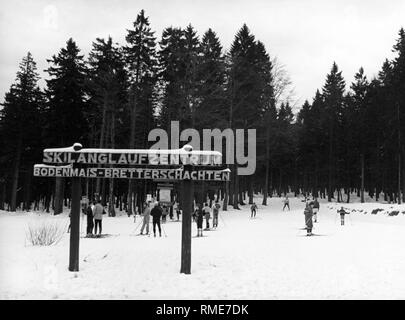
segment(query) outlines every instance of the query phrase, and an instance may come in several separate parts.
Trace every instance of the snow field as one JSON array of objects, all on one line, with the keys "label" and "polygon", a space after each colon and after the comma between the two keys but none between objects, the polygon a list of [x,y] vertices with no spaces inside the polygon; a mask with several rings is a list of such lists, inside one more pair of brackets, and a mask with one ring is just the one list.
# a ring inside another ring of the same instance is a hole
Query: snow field
[{"label": "snow field", "polygon": [[[53,217],[47,214],[27,213],[12,214],[0,211],[0,299],[252,299],[405,299],[405,253],[403,249],[405,238],[405,206],[373,203],[338,204],[321,202],[321,209],[313,230],[316,236],[306,237],[304,226],[303,204],[300,199],[290,198],[291,211],[283,211],[281,198],[269,198],[269,206],[261,206],[258,198],[259,209],[256,218],[251,219],[248,204],[240,210],[221,211],[217,231],[204,231],[204,238],[196,238],[196,227],[193,223],[192,256],[192,275],[180,274],[181,222],[169,221],[163,227],[168,237],[162,231],[162,237],[135,236],[134,231],[141,219],[138,215],[136,221],[124,215],[114,218],[106,217],[103,221],[103,232],[107,236],[99,239],[80,238],[80,271],[76,273],[67,271],[69,252],[69,233],[58,244],[48,247],[34,247],[25,241],[25,232],[29,223],[45,219],[57,220],[63,225],[68,222],[67,214]],[[354,211],[346,217],[345,226],[340,226],[340,218],[335,211],[342,206]],[[395,209],[401,210],[398,216],[391,217],[386,213]],[[369,214],[375,207],[386,210],[376,215]],[[85,217],[81,222],[82,236],[86,226]]]}]

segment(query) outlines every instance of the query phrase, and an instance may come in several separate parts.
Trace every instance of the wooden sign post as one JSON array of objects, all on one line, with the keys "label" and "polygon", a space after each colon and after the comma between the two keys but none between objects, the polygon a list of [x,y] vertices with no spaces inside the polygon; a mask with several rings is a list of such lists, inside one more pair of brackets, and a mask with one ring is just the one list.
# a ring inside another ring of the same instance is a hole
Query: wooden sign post
[{"label": "wooden sign post", "polygon": [[[183,181],[183,211],[181,257],[181,273],[191,274],[191,226],[192,204],[194,196],[193,186],[195,181],[205,180],[210,181],[230,181],[230,169],[221,170],[222,154],[216,151],[192,151],[192,147],[187,145],[180,149],[171,150],[127,149],[83,149],[79,143],[75,143],[72,147],[51,149],[45,149],[43,161],[46,164],[35,164],[33,174],[37,177],[72,177],[71,231],[70,236],[69,271],[79,272],[80,209],[81,191],[81,178],[136,179],[143,179],[175,181]],[[99,165],[107,165],[116,167],[99,167]]]},{"label": "wooden sign post", "polygon": [[[191,274],[191,253],[192,219],[191,220],[192,212],[192,204],[194,196],[193,180],[183,180],[183,206],[182,229],[182,233],[181,256],[181,268],[180,273]],[[191,167],[187,167],[186,170],[191,170]]]},{"label": "wooden sign post", "polygon": [[80,228],[80,207],[81,191],[81,187],[80,178],[74,177],[72,180],[72,194],[71,213],[70,224],[71,228],[70,233],[70,242],[69,265],[69,271],[73,271],[75,272],[79,271],[79,250]]}]

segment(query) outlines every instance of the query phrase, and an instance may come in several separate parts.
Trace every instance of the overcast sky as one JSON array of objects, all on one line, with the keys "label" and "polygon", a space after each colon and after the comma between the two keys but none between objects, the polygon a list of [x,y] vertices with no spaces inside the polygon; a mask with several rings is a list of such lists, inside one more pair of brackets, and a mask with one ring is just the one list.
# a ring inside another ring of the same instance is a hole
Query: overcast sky
[{"label": "overcast sky", "polygon": [[15,78],[19,63],[28,50],[32,53],[36,61],[42,78],[47,76],[43,71],[48,65],[46,60],[59,51],[70,37],[75,40],[83,53],[87,55],[95,38],[111,35],[116,42],[123,44],[127,28],[132,28],[132,23],[140,10],[144,8],[159,41],[163,29],[169,26],[184,27],[191,23],[201,36],[210,26],[217,33],[225,49],[229,48],[237,30],[246,23],[256,38],[264,43],[269,54],[283,63],[289,73],[295,89],[295,98],[300,105],[305,99],[312,99],[316,89],[322,86],[333,62],[336,61],[348,83],[352,81],[355,73],[362,65],[370,78],[378,72],[385,58],[393,58],[391,50],[401,26],[405,27],[405,0],[351,0],[256,0],[234,1],[206,0],[202,1],[182,0],[16,0],[9,1],[0,0],[0,63],[1,67],[0,82],[0,101],[3,101],[4,95]]}]

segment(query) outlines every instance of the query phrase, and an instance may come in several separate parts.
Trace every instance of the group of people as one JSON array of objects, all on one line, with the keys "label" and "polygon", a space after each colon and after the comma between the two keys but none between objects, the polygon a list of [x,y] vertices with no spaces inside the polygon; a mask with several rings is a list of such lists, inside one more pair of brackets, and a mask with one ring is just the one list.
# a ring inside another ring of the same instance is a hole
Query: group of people
[{"label": "group of people", "polygon": [[203,235],[202,230],[203,232],[203,223],[204,217],[206,220],[206,230],[210,230],[210,225],[209,221],[211,218],[211,208],[212,210],[213,216],[213,228],[217,228],[218,224],[219,211],[220,207],[218,200],[216,200],[210,209],[208,203],[204,203],[204,208],[201,203],[196,204],[196,208],[193,213],[193,219],[196,223],[197,225],[197,237],[202,237]]},{"label": "group of people", "polygon": [[[161,218],[163,223],[165,222],[165,208],[163,207],[157,202],[149,201],[144,205],[142,226],[139,234],[143,235],[145,230],[146,231],[145,235],[149,235],[150,216],[152,216],[153,232],[155,238],[156,236],[156,226],[159,232],[159,236],[161,237],[162,226],[161,225]],[[210,229],[211,210],[212,208],[213,219],[213,228],[216,228],[218,225],[219,209],[221,207],[217,199],[210,209],[208,203],[204,203],[204,207],[202,204],[197,204],[192,216],[197,225],[197,237],[202,236],[203,224],[204,217],[206,220],[206,230]],[[179,220],[181,213],[181,209],[179,203],[175,202],[173,205],[173,212],[176,212],[177,220]],[[169,211],[167,207],[166,212]]]},{"label": "group of people", "polygon": [[152,201],[148,201],[145,205],[143,212],[143,220],[140,235],[143,235],[144,230],[146,231],[146,235],[149,235],[149,230],[150,216],[152,216],[152,220],[153,230],[154,237],[156,237],[156,226],[159,232],[159,234],[160,238],[162,234],[161,217],[163,220],[164,213],[164,209],[160,206],[159,202],[156,202],[152,203]]},{"label": "group of people", "polygon": [[305,223],[307,232],[307,236],[311,236],[312,235],[313,223],[317,223],[318,222],[317,215],[319,211],[320,205],[316,197],[312,202],[308,197],[306,200],[305,210],[304,208]]},{"label": "group of people", "polygon": [[[317,223],[318,221],[317,215],[319,211],[320,207],[320,205],[316,197],[312,202],[308,197],[306,200],[306,205],[304,211],[305,221],[307,233],[307,237],[312,235],[313,223]],[[342,207],[336,212],[340,215],[341,225],[343,226],[345,223],[345,215],[349,213]]]},{"label": "group of people", "polygon": [[94,235],[97,235],[97,230],[98,232],[98,236],[100,236],[102,232],[102,223],[103,215],[107,213],[106,212],[102,204],[101,205],[101,200],[97,200],[99,201],[96,201],[91,204],[90,203],[86,204],[85,208],[83,208],[83,212],[87,217],[87,224],[86,233],[87,237],[92,237],[93,235],[93,228],[94,230]]}]

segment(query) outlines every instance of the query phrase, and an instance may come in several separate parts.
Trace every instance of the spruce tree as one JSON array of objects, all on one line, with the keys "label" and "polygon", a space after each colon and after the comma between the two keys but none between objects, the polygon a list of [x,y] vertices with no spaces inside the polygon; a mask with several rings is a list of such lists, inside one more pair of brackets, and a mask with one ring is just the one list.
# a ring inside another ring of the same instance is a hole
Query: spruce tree
[{"label": "spruce tree", "polygon": [[337,151],[339,147],[339,136],[341,133],[341,120],[344,100],[345,82],[342,76],[342,72],[338,68],[337,64],[334,62],[330,72],[327,76],[326,82],[323,88],[323,93],[325,109],[326,121],[329,128],[328,133],[328,143],[329,147],[328,154],[328,201],[332,200],[336,181],[336,173],[338,168],[336,168]]},{"label": "spruce tree", "polygon": [[[15,83],[11,87],[7,93],[3,104],[3,108],[0,112],[0,135],[3,141],[0,158],[2,167],[9,168],[11,173],[10,211],[16,211],[17,203],[17,191],[20,180],[20,171],[23,166],[28,175],[31,175],[34,161],[38,159],[33,155],[38,154],[41,147],[41,117],[44,100],[43,95],[38,86],[39,76],[37,72],[36,64],[30,52],[29,51],[20,64]],[[29,209],[30,198],[25,200],[25,208]],[[28,192],[29,196],[30,182],[22,189]],[[31,182],[31,176],[29,176],[27,181]],[[20,195],[19,200],[23,199]]]},{"label": "spruce tree", "polygon": [[[50,147],[63,147],[70,146],[77,142],[85,143],[87,141],[88,129],[85,113],[87,94],[85,89],[86,87],[87,69],[82,55],[74,40],[71,37],[66,44],[66,48],[62,48],[58,54],[47,60],[51,65],[46,71],[49,73],[50,78],[47,82],[48,112],[47,116],[48,124],[46,131],[46,144]],[[63,178],[57,178],[56,181],[54,214],[60,214],[63,210],[63,200],[65,187]]]}]

